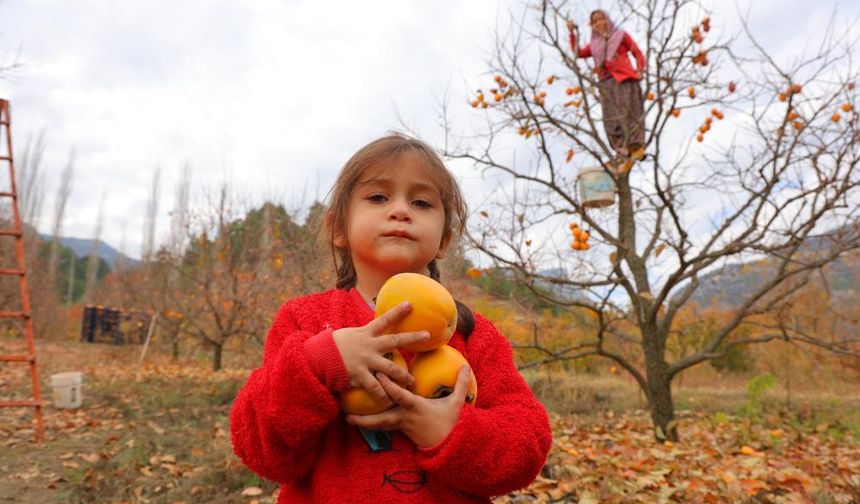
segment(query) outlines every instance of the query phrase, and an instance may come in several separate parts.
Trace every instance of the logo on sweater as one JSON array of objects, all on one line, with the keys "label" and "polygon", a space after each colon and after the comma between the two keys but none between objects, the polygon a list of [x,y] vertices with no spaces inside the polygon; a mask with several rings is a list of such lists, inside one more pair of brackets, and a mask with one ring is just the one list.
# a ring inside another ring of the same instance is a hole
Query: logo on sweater
[{"label": "logo on sweater", "polygon": [[425,471],[409,470],[400,470],[389,474],[387,470],[384,470],[383,479],[383,487],[387,484],[400,493],[413,493],[418,491],[426,485],[427,480]]}]

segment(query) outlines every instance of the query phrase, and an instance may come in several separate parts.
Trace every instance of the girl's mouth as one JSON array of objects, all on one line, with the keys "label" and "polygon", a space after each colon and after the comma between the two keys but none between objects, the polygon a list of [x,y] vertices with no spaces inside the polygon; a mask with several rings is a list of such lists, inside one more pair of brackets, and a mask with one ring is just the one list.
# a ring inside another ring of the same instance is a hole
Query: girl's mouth
[{"label": "girl's mouth", "polygon": [[414,240],[414,237],[410,234],[408,232],[399,230],[390,231],[383,234],[384,237],[394,237],[403,238],[411,240]]}]

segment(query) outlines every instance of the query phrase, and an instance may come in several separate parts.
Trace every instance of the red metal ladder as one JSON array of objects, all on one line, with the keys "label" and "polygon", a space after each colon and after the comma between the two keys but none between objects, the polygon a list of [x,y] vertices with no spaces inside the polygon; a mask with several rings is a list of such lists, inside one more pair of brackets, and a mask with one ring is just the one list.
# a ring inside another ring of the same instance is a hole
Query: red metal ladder
[{"label": "red metal ladder", "polygon": [[0,143],[0,165],[4,162],[8,163],[9,191],[4,191],[2,181],[0,181],[0,198],[11,198],[12,218],[12,229],[0,224],[0,239],[12,236],[15,240],[16,262],[15,268],[10,268],[5,264],[0,264],[0,276],[18,276],[20,299],[20,310],[0,310],[0,317],[21,320],[27,344],[27,353],[19,355],[0,355],[0,362],[28,363],[32,380],[33,399],[23,400],[0,400],[0,407],[35,407],[36,431],[36,440],[42,440],[44,432],[44,425],[36,359],[36,352],[31,308],[25,263],[25,251],[22,225],[19,214],[11,136],[11,122],[8,100],[0,99],[0,133],[4,138],[0,140],[5,146]]}]

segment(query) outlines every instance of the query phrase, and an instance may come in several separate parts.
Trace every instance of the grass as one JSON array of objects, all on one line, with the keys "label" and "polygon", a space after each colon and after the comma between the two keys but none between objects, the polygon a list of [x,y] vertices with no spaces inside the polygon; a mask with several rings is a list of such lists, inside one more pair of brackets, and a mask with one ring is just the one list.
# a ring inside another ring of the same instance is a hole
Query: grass
[{"label": "grass", "polygon": [[[51,373],[76,369],[85,371],[84,407],[79,410],[46,409],[48,439],[35,446],[27,429],[32,428],[30,411],[0,409],[0,449],[5,450],[0,466],[0,501],[73,503],[110,502],[192,503],[201,502],[245,503],[252,499],[241,495],[243,488],[260,487],[262,495],[253,498],[262,504],[274,502],[277,485],[254,476],[231,452],[228,419],[230,406],[248,371],[240,369],[211,374],[207,362],[192,360],[176,363],[155,353],[144,367],[136,366],[139,347],[47,343],[40,345],[41,379],[46,386]],[[760,419],[737,426],[750,402],[744,379],[727,380],[722,387],[704,385],[691,380],[675,390],[682,439],[685,418],[705,418],[715,430],[732,421],[740,443],[748,443],[779,453],[785,440],[769,436],[761,426],[778,425],[803,434],[816,434],[839,442],[849,437],[860,438],[860,399],[833,391],[826,393],[794,390],[790,395],[777,384],[756,398]],[[608,418],[644,409],[646,401],[633,382],[620,376],[575,375],[536,371],[524,376],[547,409],[564,417],[581,417],[585,425],[606,423]],[[15,369],[0,366],[0,395],[26,394],[25,366]],[[257,360],[232,356],[227,365]],[[0,352],[9,351],[0,340]]]},{"label": "grass", "polygon": [[[599,416],[610,410],[616,413],[648,408],[643,392],[631,380],[618,376],[574,375],[541,371],[529,371],[523,375],[535,393],[548,410],[564,415]],[[802,432],[818,432],[822,429],[836,440],[840,440],[850,433],[860,440],[860,395],[839,390],[833,391],[794,391],[790,393],[777,385],[760,393],[756,406],[760,413],[762,422],[775,424],[786,421]],[[677,412],[681,414],[694,411],[714,415],[725,414],[742,417],[749,416],[750,398],[743,379],[729,380],[724,387],[710,387],[699,384],[683,387],[675,386],[673,397]]]}]

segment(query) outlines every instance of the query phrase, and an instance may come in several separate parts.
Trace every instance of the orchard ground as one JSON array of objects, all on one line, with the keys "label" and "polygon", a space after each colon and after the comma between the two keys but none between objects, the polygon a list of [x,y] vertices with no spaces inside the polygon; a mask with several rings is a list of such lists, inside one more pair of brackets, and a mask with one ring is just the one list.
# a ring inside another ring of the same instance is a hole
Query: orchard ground
[{"label": "orchard ground", "polygon": [[[543,472],[529,489],[495,499],[499,502],[798,502],[835,503],[860,502],[860,398],[837,386],[825,392],[804,389],[801,382],[789,391],[779,383],[750,392],[748,378],[725,379],[721,385],[706,386],[690,379],[676,390],[682,442],[656,444],[641,395],[628,379],[610,373],[603,376],[533,372],[525,375],[552,414],[555,442]],[[41,341],[38,347],[47,432],[44,442],[33,443],[32,409],[0,408],[0,502],[28,503],[123,502],[179,503],[183,502],[268,503],[276,501],[277,485],[254,476],[233,454],[229,442],[228,412],[232,401],[256,359],[229,352],[226,369],[213,373],[204,353],[200,359],[176,362],[156,351],[138,366],[141,347]],[[49,377],[53,373],[72,370],[84,372],[84,404],[78,410],[56,409],[50,403]],[[28,395],[26,365],[0,366],[0,397]],[[18,340],[0,339],[0,354],[22,351]]]}]

